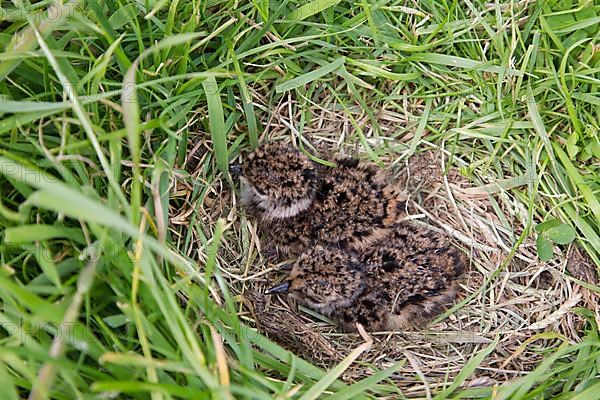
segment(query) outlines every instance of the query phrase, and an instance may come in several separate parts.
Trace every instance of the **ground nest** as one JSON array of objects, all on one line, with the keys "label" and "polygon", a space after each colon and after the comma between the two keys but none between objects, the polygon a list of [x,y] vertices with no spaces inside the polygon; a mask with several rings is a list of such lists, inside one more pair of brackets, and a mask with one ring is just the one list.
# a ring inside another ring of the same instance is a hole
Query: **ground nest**
[{"label": "ground nest", "polygon": [[[384,164],[399,174],[408,174],[410,185],[419,188],[410,217],[436,230],[447,232],[469,257],[468,270],[461,284],[462,292],[456,306],[438,318],[423,330],[412,332],[373,332],[374,345],[343,374],[343,380],[354,381],[401,361],[403,366],[390,378],[407,395],[420,395],[433,392],[454,378],[474,355],[483,351],[487,354],[467,382],[471,386],[488,385],[512,380],[535,368],[546,353],[566,341],[573,343],[580,341],[586,321],[580,308],[591,309],[599,321],[598,295],[579,285],[571,277],[596,285],[595,267],[587,255],[573,244],[555,249],[556,255],[551,262],[542,262],[536,257],[535,236],[529,235],[517,246],[527,222],[527,209],[512,193],[527,185],[526,178],[506,191],[502,183],[511,177],[476,176],[483,183],[477,184],[460,173],[470,166],[469,159],[423,140],[411,155],[395,144],[410,142],[410,135],[384,142],[372,136],[366,116],[356,118],[372,148],[385,145],[388,151],[380,155]],[[197,180],[208,186],[203,195],[193,195],[190,184],[183,180],[178,185],[178,192],[188,207],[171,211],[172,226],[187,227],[190,215],[195,211],[208,232],[218,217],[230,222],[218,259],[221,273],[240,300],[240,317],[277,343],[316,365],[326,368],[337,363],[364,341],[359,334],[343,334],[331,322],[307,309],[296,310],[281,297],[265,297],[261,293],[283,275],[278,266],[271,264],[259,254],[261,245],[254,223],[236,204],[236,197],[225,181],[204,182],[204,162],[209,155],[210,143],[206,132],[198,132],[189,147],[185,168]],[[300,140],[292,127],[293,116],[275,112],[263,121],[269,140],[299,141],[310,152],[319,149],[367,158],[364,149],[351,134],[352,126],[347,119],[331,112],[315,113],[316,117],[304,130]],[[400,122],[401,116],[383,113],[379,117],[382,130]],[[202,263],[205,255],[200,252],[187,254]],[[193,240],[200,244],[204,239],[193,233]]]}]

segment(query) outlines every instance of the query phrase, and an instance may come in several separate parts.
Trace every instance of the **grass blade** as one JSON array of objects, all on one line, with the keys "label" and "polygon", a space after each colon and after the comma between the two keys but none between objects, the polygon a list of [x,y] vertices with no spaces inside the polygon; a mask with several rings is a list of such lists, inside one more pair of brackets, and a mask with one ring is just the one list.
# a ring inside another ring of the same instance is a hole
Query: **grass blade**
[{"label": "grass blade", "polygon": [[405,360],[403,360],[384,370],[378,372],[353,384],[347,388],[340,391],[329,397],[328,400],[341,400],[355,398],[355,396],[368,392],[372,387],[381,381],[389,377],[400,369],[405,364]]},{"label": "grass blade", "polygon": [[508,76],[513,76],[518,77],[524,74],[520,71],[515,69],[492,65],[487,64],[482,62],[461,57],[441,54],[427,53],[419,53],[411,56],[409,60],[414,61],[442,65],[451,67],[464,68],[462,69],[494,73],[503,73]]},{"label": "grass blade", "polygon": [[334,60],[334,61],[324,65],[317,69],[297,77],[281,84],[277,85],[275,89],[277,93],[282,93],[305,85],[331,73],[335,71],[339,68],[344,65],[345,60],[343,56]]},{"label": "grass blade", "polygon": [[287,19],[291,21],[302,21],[339,3],[342,0],[314,0],[296,9],[289,14]]},{"label": "grass blade", "polygon": [[26,243],[36,241],[42,241],[57,238],[66,238],[82,244],[86,243],[80,229],[74,228],[67,228],[56,226],[40,224],[35,225],[24,225],[6,228],[4,232],[4,239],[6,243]]},{"label": "grass blade", "polygon": [[469,360],[467,364],[462,368],[460,372],[456,378],[449,387],[444,390],[434,397],[434,399],[445,399],[461,385],[465,380],[471,376],[476,369],[487,356],[495,349],[499,342],[501,336],[496,336],[495,340],[491,343],[483,350],[475,356]]},{"label": "grass blade", "polygon": [[327,389],[363,352],[370,350],[373,341],[367,341],[359,346],[355,349],[316,383],[305,393],[300,398],[300,400],[312,400],[316,399],[324,393]]},{"label": "grass blade", "polygon": [[220,96],[218,85],[214,77],[210,77],[202,82],[207,100],[210,131],[213,147],[213,152],[217,165],[218,169],[224,176],[229,177],[229,156],[227,146],[227,133],[225,127],[223,108]]}]

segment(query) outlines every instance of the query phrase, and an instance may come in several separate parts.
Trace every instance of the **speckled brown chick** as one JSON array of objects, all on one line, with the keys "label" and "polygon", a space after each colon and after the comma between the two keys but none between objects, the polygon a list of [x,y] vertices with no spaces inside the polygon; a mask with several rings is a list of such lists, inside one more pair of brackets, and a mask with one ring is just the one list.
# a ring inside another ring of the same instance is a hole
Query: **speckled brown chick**
[{"label": "speckled brown chick", "polygon": [[313,162],[301,152],[285,144],[277,143],[264,146],[252,153],[242,165],[241,180],[241,203],[247,210],[258,218],[259,227],[265,237],[267,245],[283,257],[296,256],[316,243],[343,248],[361,250],[385,236],[388,228],[392,226],[405,214],[406,196],[393,181],[386,171],[370,163],[348,158],[336,159],[337,167],[326,167]]},{"label": "speckled brown chick", "polygon": [[355,331],[358,322],[371,331],[392,330],[396,329],[405,330],[419,328],[432,318],[447,309],[457,295],[457,281],[464,269],[464,260],[462,254],[443,239],[437,239],[431,232],[415,226],[402,225],[389,243],[379,246],[359,259],[351,252],[341,249],[332,249],[318,246],[302,254],[295,263],[287,280],[269,290],[269,294],[286,292],[296,302],[330,317],[346,331]]},{"label": "speckled brown chick", "polygon": [[241,199],[242,205],[265,221],[290,218],[308,209],[314,200],[318,185],[318,165],[313,162],[305,155],[292,147],[279,142],[268,144],[259,148],[248,156],[242,166],[242,173],[240,177],[241,187]]}]

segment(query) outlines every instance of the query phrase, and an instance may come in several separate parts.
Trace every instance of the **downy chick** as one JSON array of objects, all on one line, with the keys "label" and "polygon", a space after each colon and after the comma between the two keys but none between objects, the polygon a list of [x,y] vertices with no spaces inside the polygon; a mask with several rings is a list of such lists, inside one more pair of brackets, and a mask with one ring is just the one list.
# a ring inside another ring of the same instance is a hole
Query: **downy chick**
[{"label": "downy chick", "polygon": [[317,246],[303,253],[294,264],[287,280],[267,291],[268,294],[285,293],[296,302],[332,318],[344,331],[355,331],[357,322],[370,331],[393,330],[397,329],[404,330],[419,328],[432,318],[447,309],[457,295],[457,281],[464,269],[464,259],[459,250],[449,244],[446,238],[412,224],[404,224],[396,229],[389,242],[376,247],[361,257],[342,249],[334,249]]},{"label": "downy chick", "polygon": [[317,243],[336,247],[358,250],[366,248],[385,236],[389,227],[397,223],[405,214],[407,196],[394,183],[385,171],[372,164],[354,159],[337,159],[337,167],[328,167],[315,163],[302,153],[288,145],[280,143],[272,143],[259,148],[244,161],[240,175],[242,205],[258,219],[259,228],[266,237],[267,244],[283,257],[296,256]]}]

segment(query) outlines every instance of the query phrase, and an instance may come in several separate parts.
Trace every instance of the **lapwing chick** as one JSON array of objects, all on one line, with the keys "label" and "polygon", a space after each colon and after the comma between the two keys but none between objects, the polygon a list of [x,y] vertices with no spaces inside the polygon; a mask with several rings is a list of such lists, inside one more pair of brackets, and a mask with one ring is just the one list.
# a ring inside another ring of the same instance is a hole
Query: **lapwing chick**
[{"label": "lapwing chick", "polygon": [[318,164],[314,163],[306,155],[291,147],[280,142],[265,145],[248,156],[242,167],[240,179],[241,185],[241,201],[242,205],[265,221],[291,218],[308,209],[314,200],[319,183],[317,168]]},{"label": "lapwing chick", "polygon": [[298,255],[315,244],[321,244],[356,250],[364,249],[387,235],[387,229],[397,223],[405,213],[407,197],[384,170],[370,163],[349,158],[335,159],[337,167],[327,167],[311,161],[308,157],[289,145],[274,143],[259,148],[246,159],[241,167],[241,202],[248,212],[257,217],[259,228],[266,237],[266,243],[280,255],[286,257]]},{"label": "lapwing chick", "polygon": [[[421,327],[428,321],[448,308],[457,295],[457,281],[464,268],[464,261],[460,252],[445,241],[434,239],[422,248],[411,245],[404,246],[401,241],[377,247],[363,257],[359,257],[344,249],[335,249],[317,246],[303,253],[294,264],[288,278],[282,283],[268,290],[266,294],[285,293],[294,301],[331,318],[345,331],[356,331],[358,322],[370,331],[397,330],[409,330]],[[419,233],[420,238],[415,244],[430,235],[425,229]],[[402,240],[405,232],[400,232],[395,240]]]}]

